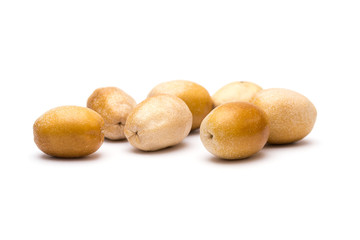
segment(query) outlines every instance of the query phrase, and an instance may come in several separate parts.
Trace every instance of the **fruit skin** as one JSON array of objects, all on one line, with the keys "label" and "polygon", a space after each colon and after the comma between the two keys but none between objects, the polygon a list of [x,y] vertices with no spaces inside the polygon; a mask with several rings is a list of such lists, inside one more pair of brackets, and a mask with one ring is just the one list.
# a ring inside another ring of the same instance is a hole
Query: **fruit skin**
[{"label": "fruit skin", "polygon": [[267,113],[270,125],[270,135],[268,141],[271,144],[286,144],[295,142],[302,139],[310,133],[316,121],[317,111],[314,105],[304,96],[294,91],[280,88],[265,89],[257,93],[251,101],[253,103],[262,109]]},{"label": "fruit skin", "polygon": [[190,81],[184,80],[175,80],[171,81],[165,82],[159,84],[152,89],[148,96],[149,97],[155,96],[161,94],[167,94],[174,95],[182,99],[186,103],[190,110],[193,116],[192,130],[199,128],[202,121],[205,117],[213,108],[213,102],[211,97],[206,89],[200,85],[196,83]]},{"label": "fruit skin", "polygon": [[223,104],[213,110],[203,121],[200,128],[200,137],[203,144],[208,151],[219,158],[228,159],[240,159],[248,157],[260,151],[266,143],[269,135],[269,124],[265,112],[259,108],[252,104],[244,102],[232,102]]},{"label": "fruit skin", "polygon": [[125,139],[124,128],[126,121],[128,115],[136,105],[136,103],[134,99],[126,93],[120,89],[115,87],[106,87],[104,88],[99,88],[94,91],[88,99],[87,103],[87,107],[92,109],[99,113],[104,119],[105,123],[104,127],[104,131],[105,137],[112,140],[116,140]]},{"label": "fruit skin", "polygon": [[250,102],[251,98],[258,92],[263,89],[261,87],[256,84],[251,82],[241,81],[236,81],[238,82],[233,82],[226,85],[219,89],[212,97],[214,104],[215,108],[216,107],[222,104],[230,102],[239,102],[241,101],[246,102]]},{"label": "fruit skin", "polygon": [[148,98],[142,102],[138,104],[130,114],[126,123],[124,131],[126,137],[132,146],[144,151],[153,151],[175,145],[181,142],[190,132],[192,123],[192,114],[184,101],[177,97],[172,95],[156,95],[158,96]]},{"label": "fruit skin", "polygon": [[104,141],[104,135],[102,132],[102,128],[104,124],[103,118],[96,112],[88,108],[76,106],[61,106],[50,110],[45,113],[36,120],[33,126],[34,141],[40,150],[49,155],[62,158],[74,158],[83,157],[97,151]]}]

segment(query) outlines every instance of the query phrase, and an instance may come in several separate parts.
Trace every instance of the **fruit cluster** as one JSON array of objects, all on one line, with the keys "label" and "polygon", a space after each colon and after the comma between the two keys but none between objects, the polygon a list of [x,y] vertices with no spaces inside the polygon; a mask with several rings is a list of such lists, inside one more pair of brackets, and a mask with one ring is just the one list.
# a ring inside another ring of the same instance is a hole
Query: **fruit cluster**
[{"label": "fruit cluster", "polygon": [[133,98],[123,91],[115,87],[109,87],[96,89],[87,100],[87,107],[73,106],[62,106],[50,110],[38,118],[33,125],[34,141],[40,150],[49,155],[64,158],[73,158],[86,156],[98,150],[102,144],[105,138],[113,140],[127,139],[134,147],[144,151],[155,151],[178,144],[193,130],[200,128],[200,139],[207,150],[217,157],[225,159],[240,159],[248,157],[260,151],[266,143],[273,144],[287,144],[300,140],[310,133],[315,123],[317,112],[313,104],[304,96],[291,90],[276,88],[263,90],[260,86],[250,82],[234,82],[226,85],[220,89],[211,97],[205,88],[191,81],[177,80],[162,83],[153,88],[146,99],[137,105]]}]

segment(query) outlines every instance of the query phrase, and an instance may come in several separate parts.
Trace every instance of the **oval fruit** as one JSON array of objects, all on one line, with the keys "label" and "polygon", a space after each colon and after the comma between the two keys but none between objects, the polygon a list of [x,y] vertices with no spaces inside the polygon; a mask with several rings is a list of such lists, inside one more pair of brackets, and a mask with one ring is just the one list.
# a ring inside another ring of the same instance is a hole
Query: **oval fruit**
[{"label": "oval fruit", "polygon": [[148,96],[149,97],[155,96],[161,94],[168,94],[177,96],[185,102],[189,108],[192,114],[193,118],[192,126],[192,130],[199,128],[202,121],[205,117],[213,108],[213,104],[212,99],[208,92],[205,88],[198,84],[190,81],[182,80],[175,80],[162,83],[154,87],[151,91]]},{"label": "oval fruit", "polygon": [[76,106],[62,106],[50,110],[45,113],[36,120],[33,126],[34,140],[39,149],[45,153],[52,156],[64,158],[74,158],[86,156],[97,151],[104,141],[104,136],[102,132],[102,129],[104,122],[103,118],[96,112],[88,108]]},{"label": "oval fruit", "polygon": [[126,137],[133,146],[141,150],[148,151],[153,151],[175,145],[181,142],[190,132],[192,123],[192,115],[186,104],[178,97],[171,95],[160,95],[148,98],[136,106],[128,117],[124,131]]},{"label": "oval fruit", "polygon": [[285,144],[297,141],[308,135],[311,131],[315,123],[317,114],[315,106],[304,96],[294,91],[278,88],[276,88],[263,90],[256,94],[252,100],[253,103],[265,111],[268,116],[270,127],[270,134],[268,142],[272,144]]},{"label": "oval fruit", "polygon": [[223,104],[213,110],[203,121],[200,128],[200,135],[202,143],[208,151],[219,158],[228,159],[240,159],[248,157],[260,151],[266,143],[269,135],[269,124],[265,112],[259,108],[252,104],[244,102],[234,102]]},{"label": "oval fruit", "polygon": [[239,101],[249,102],[254,95],[259,91],[263,89],[262,88],[256,84],[251,82],[241,81],[237,81],[239,82],[233,82],[226,85],[219,89],[212,97],[214,104],[215,108],[216,107],[222,104],[230,102],[241,102]]},{"label": "oval fruit", "polygon": [[124,128],[126,121],[127,117],[134,107],[135,107],[136,103],[134,99],[126,93],[120,89],[115,87],[107,87],[103,88],[99,88],[94,91],[88,99],[87,103],[87,107],[92,109],[99,113],[103,118],[105,122],[103,131],[106,138],[113,140],[119,140],[125,138],[124,132]]}]

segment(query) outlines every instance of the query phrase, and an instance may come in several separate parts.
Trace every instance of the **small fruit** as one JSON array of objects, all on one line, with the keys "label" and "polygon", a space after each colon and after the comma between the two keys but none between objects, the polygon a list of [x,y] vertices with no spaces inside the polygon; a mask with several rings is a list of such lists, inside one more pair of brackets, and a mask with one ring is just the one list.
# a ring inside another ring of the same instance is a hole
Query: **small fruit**
[{"label": "small fruit", "polygon": [[175,145],[181,142],[189,133],[191,129],[192,120],[192,116],[190,111],[186,104],[178,97],[171,95],[156,95],[158,96],[148,98],[136,106],[128,117],[124,131],[126,137],[132,146],[145,151],[153,151]]},{"label": "small fruit", "polygon": [[249,102],[252,97],[259,91],[263,89],[262,88],[254,83],[250,82],[240,81],[236,82],[233,82],[226,85],[219,89],[212,97],[214,104],[215,108],[216,107],[222,104],[230,102],[238,102],[242,101],[245,102]]},{"label": "small fruit", "polygon": [[148,96],[149,97],[155,96],[161,94],[167,94],[174,95],[182,99],[186,103],[190,110],[192,114],[193,118],[192,126],[192,130],[199,128],[202,121],[205,117],[213,108],[213,103],[211,97],[206,89],[200,85],[196,83],[190,81],[182,80],[175,80],[173,81],[165,82],[158,85],[154,87],[151,91]]},{"label": "small fruit", "polygon": [[86,156],[97,151],[102,144],[104,139],[102,129],[104,122],[103,118],[96,112],[88,108],[76,106],[62,106],[50,110],[45,113],[36,120],[33,126],[34,140],[39,149],[45,153],[52,156],[64,158],[73,158]]},{"label": "small fruit", "polygon": [[203,121],[200,128],[200,135],[202,143],[209,152],[220,158],[227,159],[240,159],[248,157],[260,151],[266,143],[269,135],[269,124],[265,112],[259,108],[252,104],[244,102],[233,102],[229,103],[223,104],[213,110]]},{"label": "small fruit", "polygon": [[268,116],[270,127],[270,134],[268,142],[272,144],[285,144],[297,141],[308,135],[311,131],[316,120],[317,112],[315,106],[304,96],[296,92],[290,90],[278,88],[272,88],[274,89],[269,89],[258,92],[251,101],[253,103],[265,111]]},{"label": "small fruit", "polygon": [[120,89],[115,87],[107,87],[103,88],[99,88],[94,91],[88,99],[87,103],[87,107],[92,109],[99,113],[103,118],[105,122],[104,127],[104,134],[106,138],[113,140],[119,140],[125,138],[124,132],[124,128],[128,114],[132,111],[136,104],[135,100],[130,96],[126,93]]}]

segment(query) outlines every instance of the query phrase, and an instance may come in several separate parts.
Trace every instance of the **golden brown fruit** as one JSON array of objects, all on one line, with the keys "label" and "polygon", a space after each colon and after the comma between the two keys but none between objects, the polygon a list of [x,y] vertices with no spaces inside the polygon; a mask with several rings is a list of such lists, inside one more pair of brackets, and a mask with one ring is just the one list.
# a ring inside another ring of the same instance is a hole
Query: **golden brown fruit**
[{"label": "golden brown fruit", "polygon": [[104,129],[104,134],[106,138],[113,140],[125,139],[124,128],[128,114],[132,111],[136,104],[135,100],[130,96],[126,93],[120,89],[115,87],[97,88],[88,99],[87,103],[87,107],[92,109],[99,113],[103,118],[105,122]]},{"label": "golden brown fruit", "polygon": [[162,83],[154,87],[151,91],[148,96],[149,97],[155,96],[161,94],[169,94],[174,95],[182,99],[186,103],[189,108],[191,112],[193,117],[192,130],[199,128],[202,121],[205,117],[213,108],[213,103],[211,97],[206,89],[200,85],[196,83],[190,81],[182,80],[175,80]]},{"label": "golden brown fruit", "polygon": [[259,91],[263,89],[262,88],[256,84],[251,82],[241,81],[237,81],[239,82],[233,82],[226,85],[219,89],[212,97],[214,104],[215,108],[216,107],[222,104],[230,102],[238,102],[242,101],[245,102],[249,102],[254,95]]},{"label": "golden brown fruit", "polygon": [[192,116],[190,111],[186,104],[178,97],[171,95],[160,95],[148,98],[136,106],[129,116],[124,129],[125,135],[129,142],[136,148],[146,151],[153,151],[175,145],[181,142],[189,133],[191,129],[192,120]]},{"label": "golden brown fruit", "polygon": [[220,158],[227,159],[240,159],[248,157],[260,151],[266,143],[269,135],[269,124],[265,112],[259,108],[252,104],[244,102],[233,102],[229,103],[223,104],[213,110],[203,121],[200,128],[200,136],[203,144],[209,152]]},{"label": "golden brown fruit", "polygon": [[272,144],[285,144],[294,142],[300,140],[310,133],[316,120],[317,112],[315,106],[304,96],[296,92],[290,90],[278,88],[273,88],[260,91],[254,97],[251,102],[253,103],[262,109],[267,113],[270,125],[270,134],[268,142]]},{"label": "golden brown fruit", "polygon": [[88,108],[76,106],[62,106],[50,110],[45,113],[36,120],[33,126],[34,140],[39,149],[45,153],[52,156],[66,158],[73,158],[86,156],[98,150],[98,148],[102,145],[104,138],[102,131],[104,120],[98,113]]}]

